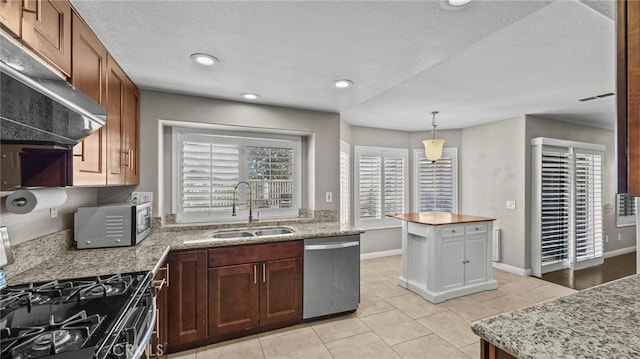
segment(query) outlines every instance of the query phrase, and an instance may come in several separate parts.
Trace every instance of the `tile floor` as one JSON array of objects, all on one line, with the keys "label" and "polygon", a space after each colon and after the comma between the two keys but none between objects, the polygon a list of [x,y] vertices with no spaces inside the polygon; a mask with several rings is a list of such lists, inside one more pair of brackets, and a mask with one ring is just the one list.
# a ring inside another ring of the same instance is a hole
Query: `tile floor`
[{"label": "tile floor", "polygon": [[565,269],[543,274],[542,279],[571,288],[582,290],[590,287],[625,277],[636,273],[636,252],[629,253],[604,259],[604,263],[600,265],[578,270]]},{"label": "tile floor", "polygon": [[329,319],[312,322],[169,355],[169,359],[211,359],[296,358],[359,359],[392,358],[455,359],[480,358],[479,338],[471,332],[470,325],[472,321],[575,292],[571,289],[531,277],[523,277],[498,270],[493,272],[500,285],[497,290],[483,292],[450,300],[437,305],[431,304],[417,295],[396,285],[396,280],[400,273],[401,263],[400,255],[361,261],[361,301],[359,309],[354,313]]}]

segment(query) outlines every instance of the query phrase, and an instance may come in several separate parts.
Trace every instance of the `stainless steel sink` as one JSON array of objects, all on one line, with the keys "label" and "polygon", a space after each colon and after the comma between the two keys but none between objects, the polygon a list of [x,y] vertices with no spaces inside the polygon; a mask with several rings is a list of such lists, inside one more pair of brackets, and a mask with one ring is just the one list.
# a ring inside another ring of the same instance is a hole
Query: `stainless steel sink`
[{"label": "stainless steel sink", "polygon": [[271,228],[267,229],[255,230],[254,232],[256,236],[266,236],[279,235],[283,235],[290,234],[294,232],[292,229],[284,227],[279,227],[277,228]]},{"label": "stainless steel sink", "polygon": [[219,239],[241,238],[249,237],[253,237],[256,235],[252,232],[246,231],[224,231],[222,232],[217,232],[212,235],[212,238]]}]

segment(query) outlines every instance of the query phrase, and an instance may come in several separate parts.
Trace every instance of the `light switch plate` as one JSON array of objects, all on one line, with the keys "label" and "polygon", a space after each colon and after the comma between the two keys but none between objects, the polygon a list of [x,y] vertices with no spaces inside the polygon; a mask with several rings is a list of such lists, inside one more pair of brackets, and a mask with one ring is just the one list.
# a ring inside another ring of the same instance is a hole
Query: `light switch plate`
[{"label": "light switch plate", "polygon": [[516,201],[511,200],[507,200],[506,203],[506,208],[509,209],[516,209]]},{"label": "light switch plate", "polygon": [[326,201],[327,203],[332,202],[332,192],[326,192]]}]

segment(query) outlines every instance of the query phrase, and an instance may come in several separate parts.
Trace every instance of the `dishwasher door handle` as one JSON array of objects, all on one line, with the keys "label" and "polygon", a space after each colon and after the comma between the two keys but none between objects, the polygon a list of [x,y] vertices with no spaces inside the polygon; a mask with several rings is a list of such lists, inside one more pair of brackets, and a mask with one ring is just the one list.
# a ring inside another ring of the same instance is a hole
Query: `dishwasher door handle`
[{"label": "dishwasher door handle", "polygon": [[305,251],[310,250],[326,250],[344,248],[352,247],[357,246],[359,245],[359,241],[351,241],[349,242],[342,242],[326,244],[307,245],[303,246]]}]

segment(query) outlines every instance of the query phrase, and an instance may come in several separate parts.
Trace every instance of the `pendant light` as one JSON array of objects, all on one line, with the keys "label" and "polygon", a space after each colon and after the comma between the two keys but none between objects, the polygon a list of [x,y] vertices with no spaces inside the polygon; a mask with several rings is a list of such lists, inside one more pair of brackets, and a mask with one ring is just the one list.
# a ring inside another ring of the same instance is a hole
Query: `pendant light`
[{"label": "pendant light", "polygon": [[431,129],[432,138],[423,141],[425,149],[425,154],[427,159],[433,163],[440,159],[442,155],[443,145],[445,141],[444,139],[436,139],[436,127],[435,116],[440,112],[436,111],[431,112],[432,118],[432,131]]}]

